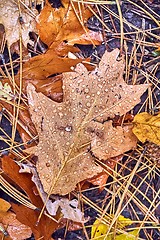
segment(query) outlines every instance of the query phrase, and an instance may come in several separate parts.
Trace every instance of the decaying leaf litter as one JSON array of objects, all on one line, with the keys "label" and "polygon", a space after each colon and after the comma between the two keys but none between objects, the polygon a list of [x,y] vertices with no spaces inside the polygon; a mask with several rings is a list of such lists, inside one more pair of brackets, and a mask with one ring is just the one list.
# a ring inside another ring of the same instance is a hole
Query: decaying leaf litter
[{"label": "decaying leaf litter", "polygon": [[[153,171],[155,176],[155,180],[154,179],[152,174],[150,179],[156,181],[158,174],[157,169],[157,165],[158,161],[155,159],[158,159],[158,155],[155,153],[156,157],[154,156],[155,161],[154,159],[153,161],[153,157],[146,152],[146,158],[145,155],[145,148],[143,149],[144,145],[140,145],[134,152],[133,150],[129,156],[128,155],[128,159],[125,163],[121,161],[119,167],[121,168],[118,172],[117,170],[119,169],[115,169],[112,174],[113,180],[113,182],[111,181],[106,184],[103,193],[103,195],[105,191],[106,193],[109,191],[106,191],[106,187],[109,186],[109,190],[110,192],[108,200],[103,199],[103,202],[98,204],[97,207],[100,205],[100,210],[96,209],[98,210],[101,217],[101,218],[110,212],[110,206],[112,210],[113,209],[117,209],[117,205],[114,205],[114,200],[118,201],[118,196],[120,196],[120,194],[123,201],[118,202],[118,214],[121,214],[120,210],[122,209],[122,202],[123,204],[127,202],[128,202],[128,206],[129,210],[131,205],[132,206],[132,210],[137,207],[138,207],[139,211],[145,215],[144,221],[146,220],[152,224],[151,222],[157,222],[155,217],[159,215],[156,215],[158,210],[158,203],[156,203],[158,195],[158,184],[158,180],[155,186],[155,191],[152,187],[151,191],[155,193],[155,197],[150,195],[148,197],[150,186],[150,182],[148,182],[148,177]],[[135,81],[137,78],[137,84],[142,82],[145,75],[147,78],[146,72],[144,72],[144,69],[141,69],[141,64],[140,64],[142,60],[138,58],[139,54],[138,51],[139,51],[138,47],[136,49],[136,44],[134,48],[133,46],[131,53],[130,51],[130,47],[129,50],[127,50],[130,54],[128,59],[129,63],[129,64],[126,65],[127,69],[126,71],[125,78],[128,82],[130,78],[131,79],[128,74],[132,75],[132,80],[135,85]],[[94,147],[99,141],[102,136],[101,135],[103,131],[100,127],[102,124],[107,126],[108,131],[108,127],[106,123],[110,122],[110,125],[111,131],[114,129],[112,125],[116,124],[115,123],[115,119],[107,119],[107,121],[97,122],[99,123],[97,123],[94,118],[93,120],[88,123],[90,123],[92,127],[90,129],[92,137],[94,136],[95,138],[94,142],[94,146],[90,139],[89,140],[90,144],[94,150],[96,149],[96,152],[92,151],[90,146],[89,152],[86,154],[90,153],[94,154],[91,158],[96,157],[96,161],[103,165],[100,166],[104,168],[105,168],[104,164],[107,162],[99,161],[99,155],[100,153],[100,158],[104,160],[105,156],[101,153],[100,148],[95,148]],[[153,59],[153,60],[145,65],[146,66],[148,67],[149,72],[147,72],[149,75],[149,83],[152,83],[153,89],[155,89],[157,85],[157,71],[156,60]],[[153,110],[150,110],[152,114],[155,114],[154,109],[158,109],[158,103],[157,94],[152,94],[150,98],[147,99],[145,103],[142,107],[142,111],[146,111],[148,105],[149,110],[153,108]],[[90,195],[91,191],[91,190],[87,189],[86,191],[84,187],[84,193],[82,193],[81,197],[81,201],[86,203],[86,201],[92,210],[94,205],[93,206],[94,201],[90,202],[85,197],[86,196]],[[141,160],[141,164],[138,171],[136,176],[134,177],[133,178],[133,182],[129,175],[133,176],[132,175],[136,166],[136,159],[138,159],[138,155],[139,156]],[[140,196],[144,191],[145,193],[146,198],[145,196],[146,203],[144,204],[142,203],[142,199],[140,199],[142,204],[138,204],[137,194],[138,192]],[[150,207],[149,210],[145,207],[145,204],[149,204],[155,211],[155,216],[154,214],[150,212]],[[153,144],[149,146],[147,144],[147,150],[152,149],[151,151],[155,151],[153,149],[157,149],[156,145]],[[142,42],[140,38],[145,36],[139,34],[139,37],[138,34],[136,39],[137,43],[137,47],[138,45],[139,47],[138,43]],[[140,66],[140,72],[138,75],[137,70],[137,69],[131,68],[129,67],[133,66],[133,55],[134,57],[134,66],[138,66],[139,69]],[[45,123],[45,119],[41,118],[42,120],[40,125],[40,131],[42,131],[45,126],[43,123]],[[146,55],[144,51],[143,46],[140,51],[141,51],[142,55],[143,55],[143,61],[146,62]],[[120,124],[120,128],[124,128],[126,124],[126,122],[122,119]],[[97,124],[101,131],[94,132],[92,128],[95,128],[95,124]],[[142,215],[135,215],[133,219],[136,220],[142,219]],[[113,225],[115,221],[114,216],[114,215],[112,215],[110,224]],[[148,234],[152,234],[154,233],[147,232],[147,227],[145,232],[143,236]],[[130,174],[126,173],[128,175],[123,175],[125,171],[125,169],[130,172]],[[108,11],[107,7],[109,7],[107,5],[103,5],[101,7],[106,8],[104,9]],[[149,173],[148,174],[143,177],[143,172],[147,171]],[[115,184],[117,181],[120,187],[119,190]],[[146,168],[146,163],[144,162],[148,162],[150,167]],[[96,192],[96,194],[97,201],[100,195]],[[135,182],[139,182],[140,180],[141,184],[137,185],[135,185]],[[115,218],[117,216],[117,212],[112,211],[113,214],[115,214]],[[111,6],[112,10],[115,11],[115,6]],[[118,26],[115,21],[114,29]],[[139,227],[143,227],[144,222],[142,221],[141,225]],[[126,127],[130,125],[131,127],[131,120],[127,125]],[[131,39],[125,39],[129,44],[130,40]],[[128,180],[129,182],[131,180],[130,185],[126,184]],[[111,20],[108,24],[113,23],[112,18]],[[76,191],[72,192],[76,197]],[[73,154],[74,153],[78,150],[73,148],[74,150]],[[116,17],[111,14],[110,17]],[[64,128],[59,130],[61,131],[65,130]],[[148,191],[144,190],[143,188],[148,189]],[[148,30],[144,33],[148,34]],[[134,186],[138,186],[136,190]],[[127,199],[125,196],[127,191]],[[17,210],[17,218],[18,216],[18,208]],[[70,239],[67,235],[66,239]],[[87,213],[88,212],[86,208],[85,212]],[[111,38],[111,43],[113,40],[113,38]],[[123,10],[123,6],[121,6],[122,10]],[[87,146],[83,146],[84,148],[88,146],[87,144]],[[81,186],[79,184],[79,190]],[[92,190],[94,192],[96,191],[96,187],[94,191]],[[47,76],[46,74],[43,78]],[[154,35],[155,33],[151,35],[153,36]],[[155,63],[155,66],[152,64]],[[151,68],[152,65],[153,71]],[[26,77],[29,78],[29,75]],[[102,210],[103,214],[101,215]],[[33,71],[34,75],[35,71]],[[105,135],[105,139],[106,141],[106,137]],[[142,174],[138,174],[142,172]],[[125,214],[125,210],[123,213]],[[111,45],[109,46],[112,46],[112,42]],[[70,135],[74,136],[73,134]],[[141,155],[139,154],[144,153]],[[153,226],[149,227],[152,228]],[[75,236],[77,237],[77,235],[74,235]],[[71,239],[73,239],[73,236],[72,237]],[[68,47],[67,52],[69,48]],[[132,189],[129,188],[132,187]],[[132,190],[135,189],[135,191]],[[118,228],[117,231],[119,231]],[[73,47],[72,50],[73,52]],[[98,155],[96,156],[97,153]],[[148,215],[147,213],[148,210]],[[98,149],[98,153],[97,152]]]}]

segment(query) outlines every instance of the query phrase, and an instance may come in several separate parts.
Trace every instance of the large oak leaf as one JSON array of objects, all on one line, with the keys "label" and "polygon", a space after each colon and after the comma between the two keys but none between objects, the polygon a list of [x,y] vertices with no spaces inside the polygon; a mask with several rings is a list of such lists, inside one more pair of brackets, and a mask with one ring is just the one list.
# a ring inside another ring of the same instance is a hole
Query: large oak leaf
[{"label": "large oak leaf", "polygon": [[[82,64],[78,64],[74,72],[64,73],[63,78],[64,103],[57,103],[52,101],[40,93],[36,93],[35,89],[30,83],[28,86],[28,95],[31,117],[37,129],[39,136],[39,145],[26,151],[33,153],[38,156],[37,169],[45,191],[49,194],[58,194],[65,195],[73,190],[78,182],[91,177],[102,171],[101,167],[96,165],[95,161],[96,159],[91,152],[95,153],[97,158],[106,160],[107,158],[116,156],[136,146],[136,141],[131,142],[130,145],[126,144],[126,136],[129,140],[133,135],[131,129],[126,130],[128,135],[124,135],[125,130],[121,127],[115,129],[111,124],[111,120],[107,122],[108,118],[112,118],[116,115],[123,115],[131,109],[140,101],[140,97],[149,85],[138,85],[132,86],[125,83],[122,76],[123,76],[124,65],[123,60],[117,61],[119,50],[115,49],[114,51],[105,53],[97,69],[90,73]],[[116,150],[114,141],[112,141],[113,133],[115,138],[121,139],[116,144]],[[101,138],[100,145],[98,139]],[[100,150],[95,152],[96,149]]]}]

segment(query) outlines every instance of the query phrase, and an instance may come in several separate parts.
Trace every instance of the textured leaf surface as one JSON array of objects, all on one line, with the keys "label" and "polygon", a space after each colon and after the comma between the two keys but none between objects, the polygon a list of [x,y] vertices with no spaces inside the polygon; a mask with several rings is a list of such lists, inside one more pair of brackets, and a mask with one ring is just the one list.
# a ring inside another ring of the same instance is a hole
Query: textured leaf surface
[{"label": "textured leaf surface", "polygon": [[43,205],[43,203],[39,195],[34,193],[36,187],[32,180],[31,179],[32,175],[28,173],[19,173],[20,168],[15,162],[13,159],[5,155],[2,159],[2,166],[4,173],[18,185],[27,195],[32,204],[34,204],[39,210],[34,210],[29,208],[22,205],[12,204],[13,209],[16,214],[17,219],[22,223],[30,227],[31,228],[34,235],[35,239],[38,239],[43,237],[47,240],[51,239],[51,235],[54,231],[55,230],[61,226],[63,225],[54,221],[48,217],[44,214],[42,214],[42,216],[38,225],[36,227],[37,220],[39,216],[40,212],[40,209],[42,209]]},{"label": "textured leaf surface", "polygon": [[[96,155],[101,159],[116,156],[125,151],[129,150],[127,145],[123,147],[121,151],[113,151],[112,155],[110,149],[114,150],[115,145],[112,146],[112,141],[109,139],[113,137],[109,130],[108,138],[109,144],[108,144],[105,136],[107,130],[103,122],[117,115],[121,115],[127,112],[138,103],[143,92],[147,89],[148,85],[128,86],[122,78],[124,66],[123,61],[116,61],[119,52],[118,48],[110,53],[106,51],[97,69],[92,72],[88,72],[84,65],[78,64],[74,72],[63,74],[64,102],[59,104],[53,102],[40,93],[36,93],[34,88],[30,83],[28,86],[28,96],[31,116],[39,135],[39,143],[37,147],[31,148],[28,152],[33,153],[38,156],[37,169],[45,191],[51,193],[64,195],[73,190],[79,181],[92,177],[103,170],[95,164],[95,159],[90,152],[90,148],[93,152],[99,148],[103,151]],[[122,140],[122,144],[120,143],[119,148],[124,144],[123,137],[124,132],[120,130]],[[99,136],[106,144],[101,145],[98,140]],[[115,135],[116,129],[112,126],[112,129]],[[132,147],[136,147],[134,141]],[[129,132],[128,137],[133,133]],[[111,128],[111,122],[109,122],[110,126]]]},{"label": "textured leaf surface", "polygon": [[138,114],[134,117],[133,123],[134,125],[133,132],[141,142],[150,141],[158,145],[160,145],[160,114],[153,116],[149,114],[146,112]]},{"label": "textured leaf surface", "polygon": [[[29,32],[36,31],[36,23],[34,17],[27,11],[23,5],[19,5],[21,6],[21,17],[23,20],[23,26],[21,26],[19,18],[20,14],[18,4],[16,1],[12,0],[4,0],[6,1],[0,0],[0,5],[1,9],[0,14],[0,23],[3,24],[5,28],[6,38],[9,46],[11,46],[11,45],[19,40],[19,28],[21,28],[22,34],[22,40],[25,47],[27,47],[27,43],[29,42]],[[28,0],[24,2],[27,6],[28,7],[29,6],[29,2]],[[34,14],[35,14],[39,13],[35,10]]]}]

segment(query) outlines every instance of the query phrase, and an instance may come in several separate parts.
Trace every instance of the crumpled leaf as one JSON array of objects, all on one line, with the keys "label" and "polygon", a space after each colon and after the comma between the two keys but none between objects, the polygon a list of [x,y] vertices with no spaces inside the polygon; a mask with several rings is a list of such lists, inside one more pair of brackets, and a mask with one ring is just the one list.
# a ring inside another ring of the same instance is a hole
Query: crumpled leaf
[{"label": "crumpled leaf", "polygon": [[[20,3],[21,12],[21,16],[20,14],[18,6],[18,2],[17,4],[16,1],[12,0],[0,0],[1,11],[0,12],[0,23],[4,25],[5,29],[6,39],[7,41],[9,46],[18,41],[20,35],[19,30],[21,27],[22,39],[23,43],[25,47],[27,47],[27,43],[29,43],[29,32],[33,32],[32,31],[36,32],[36,26],[35,17],[33,17],[25,7],[21,4]],[[28,8],[29,5],[29,0],[28,0],[23,1]],[[38,15],[38,10],[34,9],[34,15]],[[22,20],[22,25],[20,22],[20,16]],[[33,13],[33,8],[32,11]]]},{"label": "crumpled leaf", "polygon": [[[23,224],[22,224],[16,219],[16,215],[12,212],[7,210],[9,209],[11,205],[9,203],[2,199],[0,199],[0,225],[0,230],[4,229],[6,231],[3,231],[4,235],[8,235],[6,234],[8,233],[12,240],[23,240],[30,237],[32,233],[31,229],[27,226]],[[3,204],[3,206],[1,206],[2,202]],[[2,227],[1,225],[2,224]]]},{"label": "crumpled leaf", "polygon": [[[109,228],[109,224],[108,226],[105,222],[104,224],[100,219],[97,219],[94,223],[92,227],[91,234],[91,238],[94,238],[98,240],[114,240],[112,239],[119,240],[136,240],[138,235],[139,231],[140,230],[136,229],[132,231],[128,231],[121,234],[117,233],[114,237],[115,229],[113,229],[113,231],[106,236],[105,235],[107,232]],[[117,229],[122,229],[127,226],[132,224],[132,220],[128,218],[123,217],[125,216],[120,215],[117,220]]]},{"label": "crumpled leaf", "polygon": [[76,199],[70,200],[66,198],[62,198],[52,202],[50,201],[48,206],[49,208],[47,209],[51,215],[55,216],[59,208],[60,208],[63,215],[63,218],[66,218],[76,222],[84,222],[84,215],[80,209],[78,207],[78,201]]},{"label": "crumpled leaf", "polygon": [[[40,93],[36,93],[34,88],[30,83],[28,86],[28,95],[31,117],[35,125],[39,135],[39,145],[26,151],[39,156],[36,167],[45,192],[49,194],[57,194],[64,195],[74,190],[77,183],[85,179],[92,177],[103,169],[95,164],[95,159],[89,151],[95,141],[97,142],[91,150],[92,151],[99,147],[97,139],[99,137],[103,138],[105,134],[105,126],[103,129],[103,122],[117,115],[121,115],[127,112],[138,103],[143,92],[147,89],[148,85],[140,85],[132,86],[125,83],[122,76],[124,67],[123,61],[116,61],[119,51],[117,48],[114,51],[105,53],[97,69],[92,72],[88,72],[84,65],[80,64],[76,67],[75,72],[67,73],[63,74],[64,103],[54,103],[49,99]],[[103,145],[109,148],[102,148],[102,152],[105,151],[105,154],[113,147],[104,142]],[[112,157],[117,156],[117,151],[114,152]],[[128,151],[128,147],[126,144],[126,150]],[[123,139],[123,130],[121,132]],[[136,146],[134,141],[133,147]],[[121,141],[119,146],[121,149]],[[132,136],[132,131],[129,132]],[[110,134],[107,138],[110,139]],[[118,150],[118,155],[121,153]],[[124,147],[122,153],[125,151]],[[115,131],[113,126],[113,131]]]},{"label": "crumpled leaf", "polygon": [[[87,21],[93,14],[89,9],[86,4],[78,3],[67,0],[62,0],[61,3],[63,5],[58,8],[53,8],[48,0],[46,2],[46,3],[39,16],[38,15],[37,26],[38,32],[42,41],[52,48],[54,48],[57,43],[65,42],[69,45],[80,44],[92,44],[99,45],[103,40],[101,33],[92,31],[85,26]],[[79,20],[78,18],[79,15]],[[46,30],[47,27],[47,32]]]},{"label": "crumpled leaf", "polygon": [[7,83],[4,84],[4,87],[1,81],[0,83],[0,98],[4,98],[8,100],[12,100],[13,96],[12,90],[9,84]]},{"label": "crumpled leaf", "polygon": [[160,145],[160,114],[153,116],[147,113],[148,112],[145,112],[138,114],[134,117],[133,124],[134,126],[132,132],[133,130],[133,132],[141,142],[150,141],[158,145]]}]

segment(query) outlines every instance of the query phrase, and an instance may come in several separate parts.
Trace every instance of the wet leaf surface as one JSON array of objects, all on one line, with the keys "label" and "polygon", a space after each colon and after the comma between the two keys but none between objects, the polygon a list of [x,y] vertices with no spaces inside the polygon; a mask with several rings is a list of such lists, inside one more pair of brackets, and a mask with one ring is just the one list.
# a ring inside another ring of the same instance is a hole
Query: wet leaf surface
[{"label": "wet leaf surface", "polygon": [[[64,195],[74,190],[76,183],[93,176],[102,171],[102,167],[95,165],[95,159],[89,151],[90,147],[93,154],[96,149],[100,149],[100,153],[98,157],[105,160],[109,157],[113,157],[129,150],[127,144],[121,151],[114,151],[114,147],[110,142],[107,146],[107,140],[110,141],[110,133],[106,141],[107,127],[105,130],[105,125],[109,124],[114,136],[117,130],[111,125],[111,121],[105,122],[109,117],[112,118],[116,115],[121,115],[127,112],[132,108],[140,101],[140,97],[149,85],[139,85],[131,86],[126,84],[122,77],[124,65],[122,60],[116,61],[120,50],[116,49],[110,53],[106,52],[103,57],[96,71],[90,72],[81,64],[78,65],[73,73],[64,73],[63,76],[64,103],[54,103],[43,95],[36,93],[33,85],[28,85],[28,95],[31,117],[35,125],[39,135],[39,142],[38,146],[27,150],[29,152],[38,156],[37,170],[44,188],[45,192]],[[128,141],[133,136],[132,131],[128,129]],[[122,140],[124,135],[124,129],[119,133]],[[99,145],[99,138],[105,140]],[[130,147],[135,147],[136,141]],[[101,144],[106,147],[104,149]],[[107,156],[107,150],[109,153]],[[133,98],[133,93],[135,97]],[[113,137],[111,133],[111,138]]]}]

